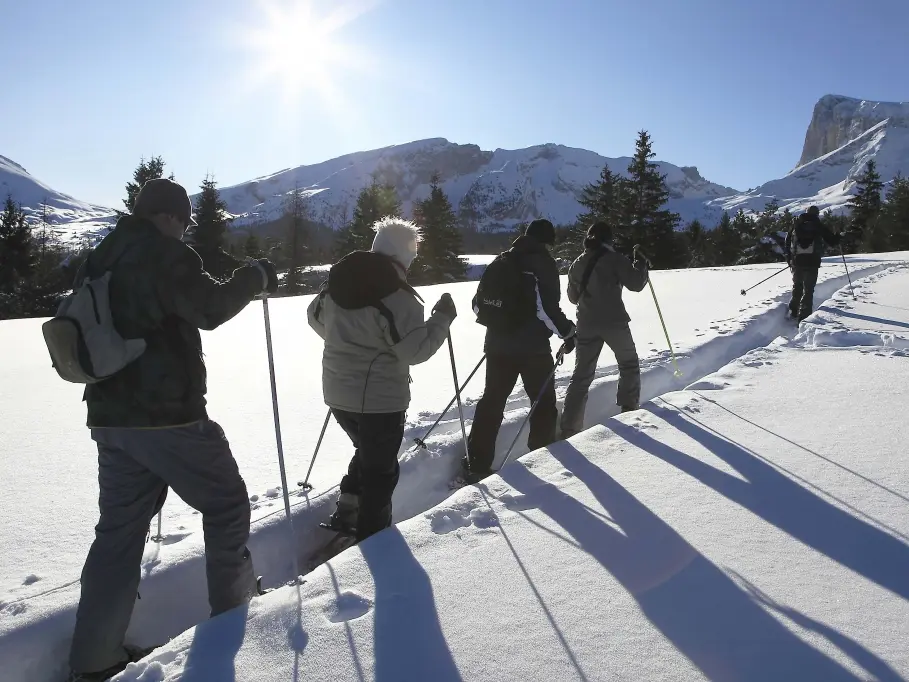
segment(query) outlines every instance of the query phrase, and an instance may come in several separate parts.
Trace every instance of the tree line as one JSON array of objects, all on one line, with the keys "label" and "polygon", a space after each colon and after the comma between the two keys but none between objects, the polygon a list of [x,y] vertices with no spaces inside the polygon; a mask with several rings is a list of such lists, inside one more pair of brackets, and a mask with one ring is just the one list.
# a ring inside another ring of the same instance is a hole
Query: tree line
[{"label": "tree line", "polygon": [[[587,228],[595,221],[604,221],[613,228],[616,249],[628,254],[637,243],[659,269],[722,266],[785,260],[784,239],[798,217],[772,200],[759,213],[723,213],[717,224],[708,227],[697,219],[681,227],[681,216],[666,209],[670,194],[665,178],[653,160],[652,139],[647,131],[640,131],[625,175],[604,167],[597,180],[582,188],[579,202],[584,209],[573,224],[559,226],[556,253],[566,264],[581,253]],[[354,250],[369,248],[373,238],[372,223],[386,216],[402,214],[401,201],[393,184],[380,181],[378,174],[360,192],[349,220],[345,214],[337,231],[312,219],[309,190],[297,186],[285,195],[280,217],[265,229],[231,230],[232,217],[211,174],[204,178],[194,204],[196,223],[185,239],[198,253],[206,270],[217,279],[225,279],[248,257],[269,257],[284,276],[279,294],[291,295],[313,291],[324,278],[324,273],[313,275],[309,266],[333,261]],[[91,246],[90,242],[62,243],[49,223],[46,200],[38,218],[31,217],[8,195],[0,214],[0,319],[52,315],[63,296],[71,289],[74,277]],[[851,238],[843,243],[845,253],[909,250],[909,179],[897,175],[886,188],[872,159],[856,180],[856,192],[849,203],[849,216],[826,213],[822,218],[836,232],[848,232]],[[465,233],[436,172],[430,180],[428,197],[413,203],[413,220],[420,228],[423,241],[408,278],[417,285],[459,281],[466,278],[467,263],[463,258]],[[166,163],[160,156],[141,160],[127,186],[120,217],[131,212],[140,188],[150,179],[164,177]],[[502,250],[521,230],[522,224],[485,242],[491,250]]]}]

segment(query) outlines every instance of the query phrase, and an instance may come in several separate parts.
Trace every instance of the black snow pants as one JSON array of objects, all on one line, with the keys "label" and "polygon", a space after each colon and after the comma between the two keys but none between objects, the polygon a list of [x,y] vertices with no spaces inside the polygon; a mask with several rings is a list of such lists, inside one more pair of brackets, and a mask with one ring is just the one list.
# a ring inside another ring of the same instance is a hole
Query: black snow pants
[{"label": "black snow pants", "polygon": [[355,453],[349,465],[348,472],[340,482],[340,492],[356,494],[359,499],[359,511],[357,523],[357,539],[362,540],[392,525],[392,498],[399,476],[398,454],[404,434],[405,412],[379,413],[353,413],[332,408],[332,414],[350,438],[355,448]]},{"label": "black snow pants", "polygon": [[520,375],[531,402],[543,392],[530,420],[528,444],[531,451],[548,446],[556,440],[555,433],[558,416],[554,383],[549,380],[554,367],[553,357],[547,353],[522,356],[498,355],[489,355],[486,364],[486,383],[484,393],[477,405],[473,422],[468,439],[471,472],[481,474],[490,471],[494,462],[496,440],[503,420],[505,405]]},{"label": "black snow pants", "polygon": [[818,267],[802,266],[795,264],[792,269],[793,281],[792,299],[789,305],[790,313],[800,321],[808,317],[813,311],[813,298],[819,271]]}]

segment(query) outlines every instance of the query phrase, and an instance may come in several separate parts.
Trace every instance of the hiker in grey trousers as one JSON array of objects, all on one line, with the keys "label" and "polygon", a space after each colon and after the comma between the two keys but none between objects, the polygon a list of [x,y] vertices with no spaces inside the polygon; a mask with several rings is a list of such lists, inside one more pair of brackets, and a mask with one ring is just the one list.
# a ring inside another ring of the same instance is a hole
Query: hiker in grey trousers
[{"label": "hiker in grey trousers", "polygon": [[638,410],[640,397],[640,370],[638,356],[629,326],[630,319],[622,301],[623,287],[635,292],[641,292],[648,282],[648,264],[643,260],[633,263],[612,247],[612,231],[608,223],[598,222],[589,228],[584,244],[586,250],[569,268],[567,297],[577,305],[577,343],[574,371],[566,394],[561,422],[561,438],[566,439],[582,431],[589,389],[594,378],[600,353],[604,344],[608,345],[615,355],[620,375],[617,392],[617,404],[625,411]]},{"label": "hiker in grey trousers", "polygon": [[229,281],[218,283],[204,271],[200,258],[181,238],[192,221],[192,205],[183,187],[162,178],[147,182],[138,194],[132,215],[125,216],[91,253],[76,280],[111,273],[109,293],[111,317],[121,337],[145,339],[145,352],[110,378],[86,386],[87,423],[98,450],[99,519],[81,578],[81,595],[70,654],[71,682],[92,682],[109,679],[146,652],[123,646],[141,578],[141,562],[150,521],[163,505],[168,487],[202,514],[209,600],[212,616],[245,603],[256,593],[256,582],[247,542],[250,528],[250,508],[245,485],[221,427],[208,417],[206,407],[206,375],[199,329],[213,330],[233,317],[262,292],[278,290],[274,267],[265,259],[237,269]]}]

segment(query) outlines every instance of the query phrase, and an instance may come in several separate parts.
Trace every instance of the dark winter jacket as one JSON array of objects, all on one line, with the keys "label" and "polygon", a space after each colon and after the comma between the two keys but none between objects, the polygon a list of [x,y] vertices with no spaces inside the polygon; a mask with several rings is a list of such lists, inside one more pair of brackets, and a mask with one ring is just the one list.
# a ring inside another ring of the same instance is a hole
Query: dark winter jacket
[{"label": "dark winter jacket", "polygon": [[[643,260],[633,265],[629,259],[614,250],[611,246],[600,245],[596,248],[587,250],[576,259],[569,269],[567,294],[570,302],[578,305],[578,334],[595,334],[603,328],[625,325],[631,320],[622,301],[623,287],[635,292],[642,292],[648,281],[648,270]],[[582,293],[582,280],[593,257],[597,259],[586,287]]]},{"label": "dark winter jacket", "polygon": [[110,302],[115,329],[125,338],[144,338],[148,346],[143,355],[109,379],[86,387],[84,396],[88,409],[88,426],[94,427],[154,428],[188,424],[206,418],[206,375],[199,329],[212,330],[235,316],[263,289],[263,277],[258,267],[240,267],[229,282],[219,284],[203,270],[201,259],[189,246],[179,240],[163,235],[151,222],[127,215],[91,254],[77,277],[77,283],[86,275],[96,277],[111,269]]},{"label": "dark winter jacket", "polygon": [[554,259],[544,245],[534,238],[525,235],[518,238],[513,244],[511,251],[519,256],[520,269],[528,276],[529,284],[535,288],[537,304],[537,315],[516,331],[511,332],[487,328],[485,346],[485,352],[490,355],[528,355],[551,353],[550,337],[554,334],[563,339],[575,334],[575,326],[560,308],[560,285],[558,268]]},{"label": "dark winter jacket", "polygon": [[787,235],[785,244],[787,259],[791,265],[808,268],[819,268],[824,254],[824,245],[835,246],[841,242],[841,236],[832,232],[820,219],[804,214],[797,218],[796,223]]}]

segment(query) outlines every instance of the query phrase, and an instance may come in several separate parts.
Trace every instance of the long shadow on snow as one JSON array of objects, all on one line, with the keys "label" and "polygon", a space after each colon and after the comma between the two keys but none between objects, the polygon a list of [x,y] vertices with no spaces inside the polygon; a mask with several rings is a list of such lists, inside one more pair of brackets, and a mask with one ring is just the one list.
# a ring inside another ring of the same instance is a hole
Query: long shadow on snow
[{"label": "long shadow on snow", "polygon": [[224,613],[217,617],[199,624],[196,628],[193,640],[188,652],[184,670],[180,678],[181,682],[209,682],[215,680],[219,682],[234,682],[235,678],[234,660],[244,641],[248,612],[248,604]]},{"label": "long shadow on snow", "polygon": [[866,315],[852,312],[842,309],[825,306],[821,306],[817,310],[840,316],[869,322],[877,324],[892,325],[898,327],[909,329],[909,323],[892,319]]},{"label": "long shadow on snow", "polygon": [[[570,533],[591,556],[601,563],[637,601],[642,612],[667,639],[711,680],[750,682],[790,679],[857,682],[860,678],[795,635],[775,619],[718,568],[683,539],[676,531],[566,441],[549,446],[550,453],[587,486],[621,530],[614,529],[556,486],[543,481],[519,464],[503,469],[499,475],[511,486],[526,493],[540,510]],[[615,630],[615,624],[605,621],[600,626],[605,633]]]},{"label": "long shadow on snow", "polygon": [[435,682],[460,682],[462,679],[442,631],[428,574],[415,557],[398,529],[392,526],[376,536],[360,543],[359,548],[373,578],[375,590],[374,639],[375,682],[397,682],[431,680]]},{"label": "long shadow on snow", "polygon": [[909,599],[909,545],[833,505],[803,487],[739,445],[701,426],[693,417],[665,408],[649,405],[645,409],[701,444],[739,473],[745,481],[721,471],[632,427],[616,422],[609,424],[613,431],[633,445],[685,472],[803,543],[905,599]]}]

